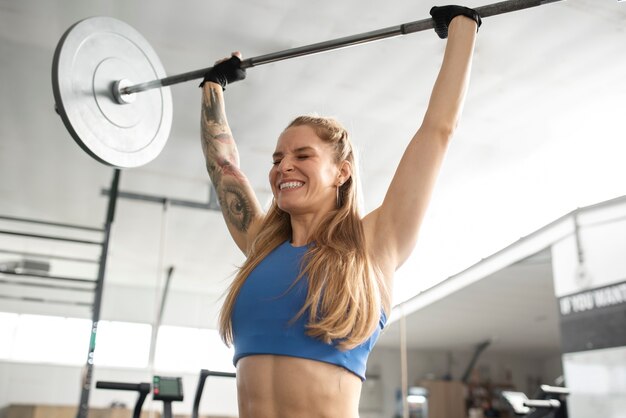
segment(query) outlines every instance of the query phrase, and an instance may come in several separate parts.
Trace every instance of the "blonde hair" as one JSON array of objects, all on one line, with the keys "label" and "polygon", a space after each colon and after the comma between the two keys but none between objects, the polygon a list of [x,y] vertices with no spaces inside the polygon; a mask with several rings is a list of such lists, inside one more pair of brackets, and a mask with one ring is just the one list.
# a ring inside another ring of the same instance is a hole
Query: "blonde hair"
[{"label": "blonde hair", "polygon": [[[312,127],[320,138],[333,147],[336,164],[346,160],[352,165],[352,176],[338,189],[338,207],[325,216],[312,237],[312,243],[302,260],[301,272],[297,280],[308,276],[308,291],[304,305],[292,321],[298,319],[308,311],[308,320],[305,333],[326,343],[336,343],[340,349],[352,349],[367,340],[378,326],[384,301],[388,300],[386,288],[379,272],[374,270],[368,258],[362,222],[358,210],[358,192],[356,158],[346,130],[335,119],[315,116],[300,116],[293,120],[286,128],[305,125]],[[248,252],[248,256],[229,288],[219,318],[219,329],[221,337],[228,346],[233,343],[232,315],[236,299],[247,277],[268,254],[285,241],[292,238],[290,215],[278,208],[274,200]]]}]

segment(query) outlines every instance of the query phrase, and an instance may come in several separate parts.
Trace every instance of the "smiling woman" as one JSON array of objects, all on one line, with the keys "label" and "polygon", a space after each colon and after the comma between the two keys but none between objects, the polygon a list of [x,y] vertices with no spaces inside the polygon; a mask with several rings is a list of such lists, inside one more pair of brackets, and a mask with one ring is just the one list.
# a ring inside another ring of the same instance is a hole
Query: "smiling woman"
[{"label": "smiling woman", "polygon": [[442,38],[449,37],[442,66],[423,121],[407,148],[381,206],[361,218],[357,206],[357,171],[353,148],[346,130],[333,118],[302,116],[292,121],[278,138],[269,175],[273,198],[270,208],[264,213],[249,182],[240,169],[237,149],[226,119],[223,91],[226,84],[246,78],[239,53],[219,62],[206,75],[202,84],[202,145],[209,174],[219,197],[224,218],[234,241],[247,258],[230,286],[220,316],[220,332],[224,341],[235,348],[234,363],[237,368],[238,402],[240,417],[357,417],[360,394],[368,357],[388,317],[394,272],[411,254],[448,143],[458,122],[468,82],[476,33],[481,20],[474,10],[455,5],[431,9],[437,34]]},{"label": "smiling woman", "polygon": [[[273,157],[273,166],[269,175],[270,183],[278,208],[289,212],[286,207],[291,199],[296,206],[299,201],[293,200],[300,196],[301,210],[317,214],[323,214],[342,206],[338,196],[345,194],[351,194],[356,197],[356,188],[350,186],[356,182],[355,161],[352,146],[349,141],[347,131],[336,121],[330,118],[310,117],[297,117],[280,136]],[[292,238],[296,245],[306,244],[306,237]],[[356,201],[350,201],[349,206],[356,205]],[[328,196],[335,197],[334,203]],[[290,210],[298,210],[297,206]]]}]

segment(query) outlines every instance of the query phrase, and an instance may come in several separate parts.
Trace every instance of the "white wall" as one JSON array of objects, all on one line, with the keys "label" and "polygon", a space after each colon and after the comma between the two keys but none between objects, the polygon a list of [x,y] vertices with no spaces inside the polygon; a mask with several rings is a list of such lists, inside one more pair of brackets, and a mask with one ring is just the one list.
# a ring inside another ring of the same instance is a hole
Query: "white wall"
[{"label": "white wall", "polygon": [[585,352],[564,354],[565,374],[568,386],[572,392],[568,404],[571,418],[592,416],[618,418],[626,418],[626,347],[620,347],[611,349],[595,350]]}]

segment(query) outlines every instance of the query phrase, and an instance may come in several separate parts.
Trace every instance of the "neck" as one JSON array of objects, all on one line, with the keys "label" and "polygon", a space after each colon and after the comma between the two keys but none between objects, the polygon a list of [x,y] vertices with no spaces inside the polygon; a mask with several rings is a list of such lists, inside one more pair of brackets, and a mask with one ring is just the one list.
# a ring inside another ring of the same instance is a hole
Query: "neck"
[{"label": "neck", "polygon": [[292,246],[303,246],[309,244],[312,238],[314,233],[320,224],[325,213],[321,212],[316,213],[296,215],[291,215],[292,239]]}]

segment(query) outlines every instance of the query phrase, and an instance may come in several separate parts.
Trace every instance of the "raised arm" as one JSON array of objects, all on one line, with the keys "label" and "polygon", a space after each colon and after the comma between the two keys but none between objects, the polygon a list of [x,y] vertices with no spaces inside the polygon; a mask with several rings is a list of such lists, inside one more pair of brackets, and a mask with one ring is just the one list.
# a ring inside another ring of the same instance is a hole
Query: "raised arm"
[{"label": "raised arm", "polygon": [[236,244],[246,254],[250,243],[263,216],[262,209],[248,180],[240,169],[238,151],[229,126],[226,117],[222,85],[206,79],[202,86],[201,141],[208,173],[215,188],[226,224]]},{"label": "raised arm", "polygon": [[[420,227],[436,181],[447,147],[459,120],[468,83],[477,28],[477,24],[474,20],[464,16],[453,17],[447,28],[448,39],[441,68],[434,86],[423,122],[406,149],[381,206],[364,218],[364,225],[371,256],[389,280],[392,274],[409,256],[415,245]],[[442,37],[441,30],[436,31]]]}]

